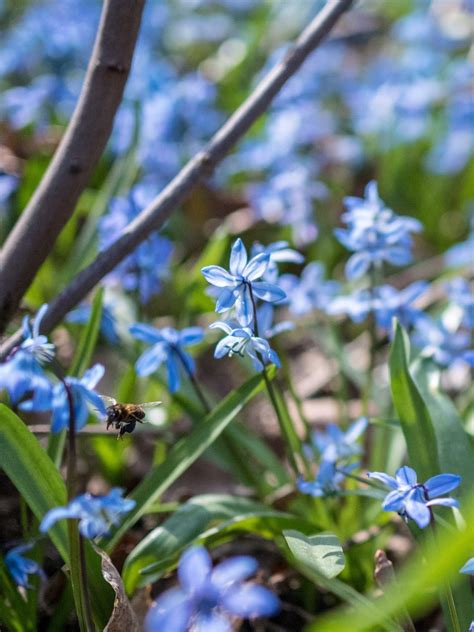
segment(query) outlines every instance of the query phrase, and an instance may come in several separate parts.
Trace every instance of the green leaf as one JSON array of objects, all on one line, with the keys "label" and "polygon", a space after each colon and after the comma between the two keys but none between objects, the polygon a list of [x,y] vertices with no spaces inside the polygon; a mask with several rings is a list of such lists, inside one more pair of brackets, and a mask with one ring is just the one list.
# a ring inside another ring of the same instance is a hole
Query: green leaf
[{"label": "green leaf", "polygon": [[297,531],[292,531],[288,530],[283,533],[287,544],[292,554],[299,564],[309,568],[318,575],[331,579],[340,574],[344,568],[345,564],[344,554],[337,536],[330,534],[319,534],[311,536],[307,536]]},{"label": "green leaf", "polygon": [[[235,516],[217,524],[199,534],[197,538],[188,542],[187,546],[194,544],[203,544],[207,546],[216,546],[247,533],[277,542],[285,529],[296,529],[310,533],[314,531],[314,525],[302,518],[293,514],[277,511],[266,507],[261,510]],[[139,571],[141,575],[146,576],[139,584],[148,583],[157,579],[166,571],[175,566],[178,556],[187,547],[184,545],[171,557],[157,561]]]},{"label": "green leaf", "polygon": [[263,379],[261,375],[255,375],[239,388],[231,393],[187,436],[180,440],[170,451],[165,462],[153,468],[134,490],[130,497],[136,502],[136,506],[126,517],[123,523],[112,533],[105,546],[106,550],[110,551],[128,529],[132,527],[136,522],[147,510],[180,475],[186,471],[221,434],[232,420],[236,417],[246,404],[262,389]]},{"label": "green leaf", "polygon": [[420,480],[425,480],[439,472],[436,438],[431,418],[424,401],[409,371],[408,362],[410,347],[407,334],[397,321],[395,328],[395,333],[391,348],[389,361],[391,389],[394,405],[398,415],[405,438],[411,466],[417,471]]},{"label": "green leaf", "polygon": [[452,402],[439,389],[439,372],[430,361],[417,361],[413,367],[413,377],[428,409],[432,421],[437,442],[440,467],[442,472],[456,473],[462,477],[462,482],[460,488],[461,493],[474,489],[474,447],[458,413]]},{"label": "green leaf", "polygon": [[86,326],[83,330],[71,364],[70,375],[77,377],[81,377],[89,366],[96,344],[100,328],[102,314],[103,302],[104,288],[100,287],[97,291],[94,297],[90,316]]},{"label": "green leaf", "polygon": [[[0,403],[0,462],[3,469],[38,520],[41,520],[46,512],[54,507],[67,505],[67,494],[65,484],[54,464],[40,444],[21,419],[5,406]],[[85,542],[86,557],[90,590],[95,617],[102,627],[106,626],[113,602],[113,592],[100,575],[100,560],[87,542]],[[68,563],[69,558],[67,522],[63,520],[56,523],[48,532],[50,537],[64,561]]]},{"label": "green leaf", "polygon": [[[252,500],[221,494],[206,494],[195,497],[176,510],[173,515],[163,522],[163,524],[151,531],[133,550],[125,561],[123,572],[123,579],[126,590],[130,595],[139,583],[139,573],[141,569],[158,561],[173,559],[184,547],[188,545],[201,535],[214,522],[226,520],[237,515],[242,515],[264,510],[265,506]],[[146,583],[151,580],[146,578]]]}]

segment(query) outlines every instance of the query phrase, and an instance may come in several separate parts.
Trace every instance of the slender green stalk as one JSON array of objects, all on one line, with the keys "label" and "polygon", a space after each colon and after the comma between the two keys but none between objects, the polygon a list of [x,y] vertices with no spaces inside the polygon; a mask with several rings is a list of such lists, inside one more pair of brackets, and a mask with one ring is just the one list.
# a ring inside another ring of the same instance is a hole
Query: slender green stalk
[{"label": "slender green stalk", "polygon": [[[281,409],[278,401],[278,397],[271,381],[268,376],[264,359],[260,357],[260,360],[263,366],[262,375],[264,379],[266,388],[271,404],[274,409],[281,432],[286,441],[288,448],[288,457],[292,468],[296,476],[300,477],[300,470],[296,455],[304,455],[301,447],[301,443],[295,429],[290,415],[285,415]],[[254,332],[256,337],[259,337],[259,330],[258,326],[256,302],[253,292],[251,282],[248,285],[253,310]]]},{"label": "slender green stalk", "polygon": [[[87,585],[87,577],[83,545],[78,528],[78,521],[74,519],[69,519],[68,526],[71,580],[79,625],[82,632],[94,632],[95,628],[92,618],[92,614]],[[73,395],[70,387],[63,378],[63,383],[67,396],[69,408],[67,483],[68,500],[71,501],[76,496],[76,472],[77,466],[75,420]]]}]

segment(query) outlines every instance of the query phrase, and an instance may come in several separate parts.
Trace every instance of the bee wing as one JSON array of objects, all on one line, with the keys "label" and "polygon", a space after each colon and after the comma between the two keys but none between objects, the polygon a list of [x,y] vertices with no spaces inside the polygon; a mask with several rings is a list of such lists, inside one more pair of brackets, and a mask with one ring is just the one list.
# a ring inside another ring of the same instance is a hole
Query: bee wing
[{"label": "bee wing", "polygon": [[143,409],[147,409],[154,408],[162,404],[162,402],[160,401],[156,401],[152,402],[148,402],[139,404],[136,405]]},{"label": "bee wing", "polygon": [[103,395],[100,395],[100,396],[104,403],[106,407],[115,405],[116,403],[117,405],[117,400],[111,397]]}]

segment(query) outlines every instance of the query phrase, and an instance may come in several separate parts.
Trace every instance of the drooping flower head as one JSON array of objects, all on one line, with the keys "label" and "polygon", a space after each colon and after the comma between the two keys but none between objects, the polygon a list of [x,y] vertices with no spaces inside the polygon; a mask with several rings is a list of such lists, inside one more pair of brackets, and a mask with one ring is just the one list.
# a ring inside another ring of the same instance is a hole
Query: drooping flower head
[{"label": "drooping flower head", "polygon": [[105,405],[99,394],[95,392],[94,388],[103,376],[105,371],[104,367],[100,364],[96,364],[84,373],[82,379],[68,376],[62,381],[57,383],[49,394],[49,399],[41,402],[42,407],[33,399],[24,402],[19,406],[24,411],[37,411],[52,410],[52,421],[51,428],[52,432],[58,432],[69,427],[71,412],[71,403],[76,432],[82,429],[86,423],[90,412],[99,417],[105,416]]},{"label": "drooping flower head", "polygon": [[4,558],[5,563],[7,568],[17,585],[26,588],[31,588],[29,581],[29,575],[37,575],[43,578],[44,574],[38,563],[35,561],[23,556],[24,553],[33,549],[34,543],[30,542],[25,544],[14,547],[7,552]]},{"label": "drooping flower head", "polygon": [[372,181],[366,186],[364,198],[346,197],[344,201],[347,211],[342,215],[342,219],[347,225],[346,229],[336,229],[335,234],[339,241],[348,249],[354,252],[348,261],[346,267],[346,275],[349,280],[357,279],[365,274],[373,267],[377,267],[384,261],[396,266],[401,266],[410,262],[412,258],[411,250],[412,240],[410,233],[422,231],[422,224],[414,218],[398,216],[386,206],[379,196],[376,182]]},{"label": "drooping flower head", "polygon": [[171,393],[176,392],[180,386],[180,368],[184,368],[188,373],[195,375],[195,362],[189,353],[185,351],[185,347],[197,344],[203,339],[204,335],[203,329],[199,327],[186,328],[180,331],[170,327],[158,329],[150,325],[135,322],[129,329],[130,333],[136,338],[152,345],[139,358],[135,365],[138,376],[147,376],[155,372],[162,364],[166,363],[168,379],[168,386]]},{"label": "drooping flower head", "polygon": [[253,330],[249,327],[240,327],[221,321],[210,324],[210,328],[216,328],[225,332],[226,336],[220,340],[216,347],[214,354],[215,358],[219,359],[225,356],[239,355],[243,357],[245,353],[248,357],[249,356],[255,369],[261,372],[266,364],[274,364],[280,368],[280,361],[276,352],[270,348],[268,341],[263,338],[254,335]]},{"label": "drooping flower head", "polygon": [[124,514],[132,510],[136,503],[133,499],[123,499],[123,490],[119,488],[113,488],[106,496],[94,496],[88,493],[79,496],[70,501],[66,507],[57,507],[48,511],[44,516],[40,525],[40,532],[45,533],[58,521],[64,519],[79,519],[79,531],[85,537],[90,539],[107,534],[111,527],[119,524]]},{"label": "drooping flower head", "polygon": [[24,316],[22,329],[23,339],[20,348],[34,355],[39,361],[46,362],[50,361],[54,357],[55,349],[54,344],[49,342],[47,337],[39,333],[41,322],[48,309],[48,304],[43,304],[38,311],[32,325],[28,316]]},{"label": "drooping flower head", "polygon": [[441,474],[430,478],[424,483],[418,483],[416,472],[407,465],[399,469],[394,477],[382,472],[369,472],[368,476],[380,481],[392,490],[383,501],[382,506],[385,511],[395,511],[407,520],[412,518],[420,528],[425,528],[431,521],[431,507],[439,505],[450,507],[458,507],[458,501],[452,498],[437,498],[452,491],[458,487],[461,481],[461,477],[454,474]]},{"label": "drooping flower head", "polygon": [[202,270],[203,275],[210,284],[221,289],[216,304],[216,312],[221,313],[235,307],[236,315],[240,325],[246,327],[250,325],[253,319],[253,300],[258,299],[268,302],[274,302],[281,301],[286,296],[282,289],[272,283],[265,281],[257,281],[266,273],[270,260],[270,255],[266,253],[260,253],[248,260],[247,251],[241,239],[237,239],[232,248],[230,259],[229,271],[217,265],[206,266]]},{"label": "drooping flower head", "polygon": [[258,617],[271,616],[277,613],[280,606],[277,598],[269,589],[254,583],[243,583],[255,573],[258,566],[256,560],[249,556],[236,556],[222,562],[213,569],[211,558],[203,546],[194,546],[184,552],[179,562],[178,571],[180,586],[169,590],[160,595],[149,610],[145,622],[145,632],[187,632],[194,630],[201,632],[228,632],[232,629],[229,617],[236,616],[244,619]]}]

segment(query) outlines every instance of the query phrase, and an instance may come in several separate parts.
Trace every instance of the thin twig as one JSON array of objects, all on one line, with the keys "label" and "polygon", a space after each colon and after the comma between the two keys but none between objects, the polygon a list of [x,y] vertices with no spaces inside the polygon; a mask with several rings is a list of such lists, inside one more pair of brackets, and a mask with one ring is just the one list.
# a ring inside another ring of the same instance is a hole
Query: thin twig
[{"label": "thin twig", "polygon": [[[261,114],[265,112],[282,87],[296,72],[310,54],[328,34],[342,14],[350,8],[353,0],[330,0],[302,33],[280,62],[266,75],[247,99],[214,136],[205,148],[190,161],[150,205],[141,212],[137,217],[107,249],[99,253],[95,260],[75,277],[69,286],[54,299],[45,315],[41,325],[42,332],[46,333],[59,323],[70,310],[87,296],[88,292],[107,274],[111,271],[154,231],[159,229],[187,196],[199,181],[210,175],[216,166],[244,135]],[[3,344],[0,350],[0,358],[4,357],[9,350],[21,336],[17,333]]]},{"label": "thin twig", "polygon": [[73,213],[78,199],[86,186],[110,136],[115,114],[121,102],[130,67],[139,29],[144,0],[105,0],[101,20],[79,100],[67,129],[41,182],[5,243],[0,260],[0,332],[4,328],[40,267],[50,252],[60,232]]}]

